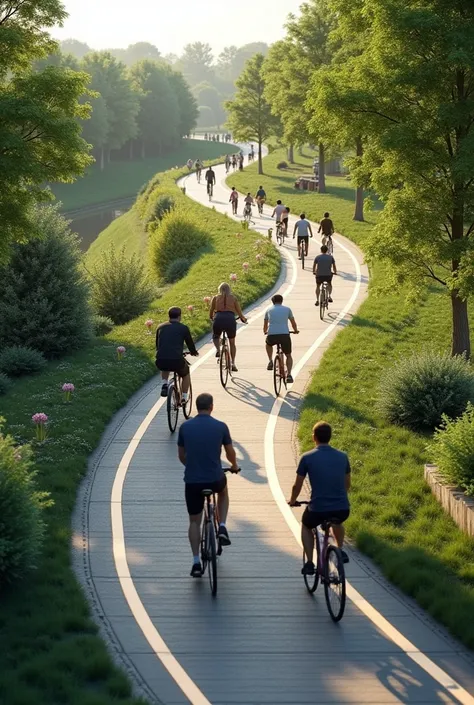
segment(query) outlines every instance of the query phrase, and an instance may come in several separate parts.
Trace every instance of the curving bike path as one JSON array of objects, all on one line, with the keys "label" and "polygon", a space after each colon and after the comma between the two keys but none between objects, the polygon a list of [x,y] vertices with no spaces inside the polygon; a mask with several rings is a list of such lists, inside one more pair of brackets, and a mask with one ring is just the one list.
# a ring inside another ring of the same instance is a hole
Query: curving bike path
[{"label": "curving bike path", "polygon": [[[348,601],[343,621],[335,626],[328,616],[322,591],[312,597],[307,594],[300,574],[299,511],[285,505],[295,473],[297,450],[295,423],[301,398],[313,370],[337,331],[346,325],[367,293],[368,275],[361,252],[348,240],[337,235],[335,253],[338,268],[329,321],[321,322],[314,304],[314,282],[308,267],[302,272],[292,239],[282,250],[283,268],[277,287],[292,308],[302,333],[294,337],[295,381],[284,398],[275,399],[263,344],[262,324],[268,296],[249,310],[249,325],[238,330],[238,372],[226,393],[221,387],[211,341],[204,342],[192,371],[194,392],[209,391],[215,396],[215,415],[229,424],[243,473],[229,478],[231,505],[228,527],[233,542],[219,562],[217,599],[211,597],[207,577],[199,582],[188,577],[191,563],[181,467],[177,459],[176,437],[170,437],[157,377],[146,385],[113,420],[91,462],[90,472],[82,490],[75,518],[74,555],[77,571],[90,598],[97,620],[119,663],[129,672],[138,689],[149,701],[169,705],[266,705],[435,703],[474,705],[474,662],[469,654],[413,604],[387,583],[371,563],[352,549],[347,569]],[[224,168],[220,167],[212,207],[230,213]],[[209,206],[205,189],[192,175],[185,180],[187,196]],[[271,225],[268,207],[262,218],[254,217],[256,230],[264,234]],[[319,248],[317,238],[310,241],[310,260]]]}]

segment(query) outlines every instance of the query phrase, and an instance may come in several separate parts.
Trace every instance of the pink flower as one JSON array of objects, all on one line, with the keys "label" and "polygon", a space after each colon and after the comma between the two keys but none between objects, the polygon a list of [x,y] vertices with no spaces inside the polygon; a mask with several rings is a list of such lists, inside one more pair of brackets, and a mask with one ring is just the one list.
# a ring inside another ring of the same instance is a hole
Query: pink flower
[{"label": "pink flower", "polygon": [[148,319],[145,323],[146,326],[149,330],[153,325],[154,321],[152,319]]},{"label": "pink flower", "polygon": [[188,312],[192,315],[194,310],[194,306],[192,305],[188,305],[187,308]]},{"label": "pink flower", "polygon": [[260,263],[262,258],[262,255],[261,254],[257,254],[256,257],[257,262]]},{"label": "pink flower", "polygon": [[243,237],[242,236],[242,233],[238,232],[240,233],[236,233],[236,237],[239,238]]},{"label": "pink flower", "polygon": [[62,387],[62,391],[64,392],[65,396],[65,401],[68,402],[71,400],[71,396],[74,391],[75,391],[75,387],[74,384],[70,383],[64,383]]},{"label": "pink flower", "polygon": [[118,360],[121,360],[126,351],[126,348],[123,346],[118,346],[116,350],[117,350],[117,356]]},{"label": "pink flower", "polygon": [[242,267],[245,273],[246,272],[247,272],[249,268],[249,264],[248,262],[244,262],[242,265]]},{"label": "pink flower", "polygon": [[211,297],[207,296],[206,295],[203,299],[203,301],[208,308],[209,306],[211,301]]},{"label": "pink flower", "polygon": [[36,426],[36,437],[37,441],[42,442],[46,441],[47,432],[46,428],[46,424],[48,421],[48,417],[45,413],[39,412],[41,413],[36,413],[32,416],[32,420]]},{"label": "pink flower", "polygon": [[235,273],[231,273],[230,275],[230,279],[232,282],[236,282],[237,280],[237,275]]},{"label": "pink flower", "polygon": [[45,413],[39,412],[41,413],[35,413],[32,417],[33,422],[36,424],[43,424],[48,422],[48,417]]}]

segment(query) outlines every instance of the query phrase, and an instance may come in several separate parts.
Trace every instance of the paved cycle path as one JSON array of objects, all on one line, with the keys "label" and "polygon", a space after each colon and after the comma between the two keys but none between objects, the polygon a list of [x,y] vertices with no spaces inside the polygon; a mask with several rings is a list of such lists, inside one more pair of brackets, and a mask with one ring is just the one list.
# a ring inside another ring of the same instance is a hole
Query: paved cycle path
[{"label": "paved cycle path", "polygon": [[[300,574],[302,559],[298,541],[301,510],[292,510],[285,504],[295,473],[297,452],[295,421],[304,389],[315,366],[338,330],[346,325],[366,294],[369,276],[359,249],[338,235],[335,252],[338,268],[329,320],[321,323],[314,301],[314,280],[308,268],[302,272],[292,239],[282,250],[283,268],[277,287],[292,308],[301,333],[294,337],[295,381],[285,398],[276,401],[263,343],[263,314],[269,303],[268,296],[249,311],[249,324],[238,331],[238,372],[226,392],[221,388],[212,344],[204,343],[192,371],[194,392],[210,391],[215,397],[215,415],[229,424],[242,469],[240,476],[229,476],[231,506],[228,526],[232,541],[219,563],[217,599],[211,597],[208,580],[192,580],[182,470],[177,458],[176,435],[170,438],[158,377],[147,384],[114,419],[94,457],[76,514],[75,560],[97,618],[118,659],[148,700],[166,705],[259,705],[437,703],[474,703],[474,664],[470,655],[412,603],[386,583],[372,564],[352,549],[347,570],[349,597],[343,622],[335,626],[328,616],[322,591],[309,597]],[[230,214],[224,169],[220,166],[212,207]],[[209,206],[204,184],[198,185],[194,175],[184,180],[189,197]],[[254,216],[255,229],[265,234],[271,223],[267,206],[263,218]],[[310,241],[310,261],[319,249],[318,238]]]}]

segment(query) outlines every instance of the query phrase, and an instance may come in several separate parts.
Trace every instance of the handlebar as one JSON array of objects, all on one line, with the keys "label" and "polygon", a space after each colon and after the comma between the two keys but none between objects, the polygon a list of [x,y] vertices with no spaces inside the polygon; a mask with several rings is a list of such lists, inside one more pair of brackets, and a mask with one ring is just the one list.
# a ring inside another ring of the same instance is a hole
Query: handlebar
[{"label": "handlebar", "polygon": [[306,500],[301,501],[297,500],[294,504],[290,504],[290,506],[295,507],[299,507],[305,505],[309,505],[310,503],[310,501],[306,501]]},{"label": "handlebar", "polygon": [[233,474],[237,474],[241,472],[241,468],[240,467],[235,470],[231,468],[222,468],[222,469],[224,473],[228,473],[229,472]]}]

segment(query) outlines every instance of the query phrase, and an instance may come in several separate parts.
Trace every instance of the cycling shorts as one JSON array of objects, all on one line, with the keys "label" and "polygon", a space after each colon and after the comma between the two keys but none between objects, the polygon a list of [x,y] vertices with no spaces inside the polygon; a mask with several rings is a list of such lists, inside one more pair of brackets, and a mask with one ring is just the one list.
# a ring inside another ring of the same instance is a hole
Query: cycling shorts
[{"label": "cycling shorts", "polygon": [[309,235],[299,235],[298,234],[297,239],[298,244],[303,241],[308,242],[309,240]]},{"label": "cycling shorts", "polygon": [[278,334],[268,335],[266,339],[266,344],[272,347],[280,343],[283,353],[287,355],[292,353],[292,343],[290,333],[287,334]]},{"label": "cycling shorts", "polygon": [[287,217],[285,217],[281,219],[281,223],[287,228],[288,226],[289,218]]},{"label": "cycling shorts", "polygon": [[223,312],[217,312],[214,318],[213,325],[213,338],[219,338],[224,331],[230,340],[236,338],[237,324],[234,313],[230,311]]},{"label": "cycling shorts", "polygon": [[227,487],[227,479],[224,474],[223,477],[217,481],[204,483],[185,483],[185,497],[187,509],[189,515],[198,515],[203,511],[205,498],[202,494],[203,490],[212,490],[214,493],[219,494]]},{"label": "cycling shorts", "polygon": [[350,511],[349,509],[329,511],[319,512],[313,512],[307,507],[302,517],[302,522],[304,526],[310,529],[314,529],[325,521],[332,520],[332,524],[341,524],[349,518]]},{"label": "cycling shorts", "polygon": [[189,366],[187,362],[184,357],[178,360],[174,359],[157,358],[155,363],[157,368],[162,372],[175,372],[182,378],[183,378],[189,375]]},{"label": "cycling shorts", "polygon": [[325,282],[330,284],[331,282],[332,284],[333,275],[317,275],[316,273],[316,282],[317,284],[321,284]]}]

